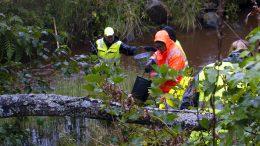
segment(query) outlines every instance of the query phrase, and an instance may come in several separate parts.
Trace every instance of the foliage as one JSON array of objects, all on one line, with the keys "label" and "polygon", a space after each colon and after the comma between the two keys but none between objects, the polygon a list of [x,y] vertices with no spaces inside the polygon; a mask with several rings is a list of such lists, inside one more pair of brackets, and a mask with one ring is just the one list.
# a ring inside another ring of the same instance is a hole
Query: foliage
[{"label": "foliage", "polygon": [[200,28],[200,23],[198,19],[200,12],[202,12],[203,4],[202,6],[203,2],[200,0],[186,0],[185,2],[183,1],[173,0],[175,1],[167,1],[167,6],[169,6],[170,14],[171,17],[175,18],[173,22],[177,25],[175,26],[180,26],[181,29],[186,29],[187,31],[190,29],[194,29],[199,26]]},{"label": "foliage", "polygon": [[1,55],[0,62],[5,62],[13,60],[18,62],[22,60],[23,59],[28,61],[32,59],[34,57],[40,57],[44,58],[47,57],[48,49],[44,48],[44,42],[45,41],[40,38],[44,35],[48,35],[48,33],[52,30],[48,30],[42,29],[38,27],[27,26],[23,26],[23,20],[18,16],[5,16],[3,13],[0,19],[0,43],[1,41],[0,51]]},{"label": "foliage", "polygon": [[[177,84],[179,85],[172,87],[172,89],[171,93],[163,93],[163,91],[159,88],[163,87],[164,83],[168,80],[175,80],[180,76],[188,76],[186,77],[192,76],[193,69],[191,68],[186,68],[185,70],[181,71],[177,71],[173,69],[169,68],[165,65],[163,65],[159,67],[155,65],[154,66],[155,71],[157,74],[155,78],[151,78],[152,82],[151,88],[149,90],[150,95],[155,98],[154,101],[155,99],[156,103],[160,103],[164,102],[163,98],[167,99],[171,99],[174,103],[175,105],[179,105],[183,94],[185,89],[187,88],[186,85],[182,84],[184,85]],[[178,108],[177,106],[176,108]]]},{"label": "foliage", "polygon": [[[239,7],[239,3],[238,1],[240,0],[230,0],[232,1],[227,1],[226,5],[225,6],[226,18],[231,21],[236,21],[238,18]],[[241,3],[243,3],[242,1]]]},{"label": "foliage", "polygon": [[[122,39],[133,40],[134,38],[142,36],[143,32],[151,31],[147,29],[152,25],[145,11],[148,2],[141,0],[137,0],[129,1],[125,0],[107,1],[95,0],[91,1],[87,0],[55,0],[35,1],[31,0],[17,1],[11,0],[9,1],[5,1],[0,8],[4,10],[3,13],[10,12],[14,15],[21,16],[24,20],[26,25],[35,26],[42,26],[53,27],[53,18],[56,19],[58,31],[64,31],[69,33],[69,39],[74,45],[74,42],[78,43],[86,38],[95,39],[101,36],[105,27],[110,26],[115,28],[116,32]],[[202,26],[199,21],[200,15],[206,11],[206,5],[217,2],[214,1],[190,0],[183,1],[173,0],[165,0],[167,1],[162,1],[168,10],[168,15],[169,19],[167,24],[173,24],[182,29],[191,30]],[[233,0],[231,1],[227,1],[226,8],[226,12],[228,20],[236,20],[239,6],[240,3],[245,3],[245,0]]]},{"label": "foliage", "polygon": [[[48,83],[40,77],[34,76],[32,68],[35,66],[40,66],[45,63],[53,61],[58,62],[57,60],[64,61],[66,57],[67,59],[70,52],[69,48],[65,45],[62,45],[65,35],[53,35],[51,29],[43,29],[39,27],[28,26],[24,26],[23,21],[19,16],[6,15],[2,14],[0,17],[0,61],[1,75],[0,80],[2,81],[0,85],[0,90],[1,94],[8,93],[30,93],[32,92],[37,93],[41,93],[45,92],[50,89]],[[53,50],[51,43],[54,39],[62,43],[58,49]],[[70,70],[73,69],[71,64],[66,63]],[[30,69],[23,63],[27,63],[30,62]],[[54,64],[58,67],[63,65],[60,65]],[[47,37],[52,39],[46,39]]]},{"label": "foliage", "polygon": [[11,0],[3,0],[5,1],[1,1],[0,6],[1,13],[5,14],[7,16],[18,16],[22,18],[23,19],[23,23],[27,26],[35,26],[42,27],[43,25],[43,20],[39,18],[42,15],[37,12],[41,12],[39,6],[40,6],[38,1],[36,4],[36,1],[30,0],[17,1]]},{"label": "foliage", "polygon": [[20,117],[21,118],[18,118],[13,121],[9,121],[9,123],[1,123],[0,130],[0,143],[4,145],[22,145],[26,143],[30,144],[27,141],[28,136],[29,138],[29,133],[28,131],[23,129],[21,124],[23,123],[20,121],[24,121],[24,118]]},{"label": "foliage", "polygon": [[[259,106],[260,73],[259,66],[260,58],[259,54],[252,53],[245,51],[241,53],[240,57],[244,58],[247,54],[256,54],[248,57],[238,64],[233,64],[233,68],[229,67],[224,68],[224,70],[216,70],[215,67],[220,65],[217,63],[212,67],[205,68],[206,79],[202,82],[205,86],[201,89],[205,95],[214,95],[215,101],[215,105],[219,103],[223,103],[223,110],[217,113],[217,117],[219,121],[216,126],[217,138],[218,144],[223,145],[246,144],[259,144],[259,115],[256,111],[260,111]],[[197,135],[187,129],[181,129],[177,127],[145,127],[137,125],[133,125],[125,124],[125,120],[138,119],[142,114],[138,112],[139,107],[133,104],[128,113],[119,119],[121,121],[116,130],[120,132],[120,134],[113,138],[111,142],[114,144],[132,144],[136,145],[151,144],[171,144],[204,145],[213,143],[212,130],[205,132],[198,132]],[[115,83],[111,80],[113,76],[109,70],[113,70],[113,67],[108,67],[105,65],[99,64],[94,70],[95,74],[88,74],[86,78],[85,78],[88,83],[87,89],[98,92],[98,97],[109,97],[109,101],[114,98],[108,94],[99,93],[105,91],[103,89],[104,83]],[[152,84],[150,91],[151,96],[155,97],[157,104],[161,102],[156,97],[164,96],[173,99],[174,95],[164,94],[160,91],[159,86],[167,80],[176,78],[178,74],[189,75],[189,70],[182,72],[177,72],[165,66],[158,67],[154,66],[155,70],[159,73],[160,78],[154,78]],[[255,28],[247,37],[251,47],[249,50],[252,52],[258,47],[259,39],[259,28]],[[155,112],[155,115],[149,114],[151,118],[159,119],[165,123],[174,119],[176,115],[166,115]],[[204,119],[199,123],[207,129],[211,125],[210,121]],[[226,89],[221,98],[215,95],[223,86]],[[224,83],[221,87],[217,86],[218,78],[219,74],[224,82]],[[151,102],[147,101],[146,105],[155,107],[155,102]],[[113,108],[108,110],[117,115],[117,111],[113,111]],[[91,94],[97,97],[95,93]],[[102,67],[105,70],[101,70]],[[141,133],[147,133],[144,135]]]},{"label": "foliage", "polygon": [[[260,117],[257,111],[260,111],[259,107],[260,102],[259,98],[260,84],[260,68],[259,64],[260,60],[260,54],[249,53],[251,52],[247,51],[242,52],[239,57],[243,58],[247,56],[241,63],[234,63],[232,67],[227,67],[223,70],[217,70],[214,68],[220,65],[217,63],[212,67],[205,69],[206,79],[201,83],[204,84],[203,89],[205,95],[210,93],[214,99],[216,105],[222,103],[224,109],[217,113],[219,121],[216,126],[218,136],[217,138],[220,145],[248,144],[259,144],[260,120],[259,122]],[[259,40],[259,28],[255,28],[247,37],[251,47],[249,50],[253,52],[257,49]],[[224,84],[220,86],[220,85],[215,84],[219,81],[218,76],[221,76]],[[212,142],[212,138],[209,134],[203,138],[209,142]],[[225,89],[222,97],[214,93],[220,92],[223,88]]]},{"label": "foliage", "polygon": [[[112,64],[109,64],[101,62],[93,66],[93,68],[88,71],[88,73],[84,78],[86,82],[86,84],[82,87],[88,91],[87,94],[92,97],[97,97],[106,101],[114,100],[115,101],[121,101],[121,99],[125,96],[123,92],[119,87],[119,83],[121,83],[124,79],[124,75],[122,69]],[[94,59],[91,61],[97,61],[97,56],[93,55],[91,59]]]},{"label": "foliage", "polygon": [[46,93],[47,90],[49,90],[49,86],[48,82],[40,77],[34,76],[32,71],[28,69],[25,69],[25,66],[19,62],[15,62],[11,61],[10,62],[3,64],[0,65],[0,94],[7,94],[26,93]]},{"label": "foliage", "polygon": [[[144,6],[144,2],[141,2],[137,0],[133,1],[105,1],[95,0],[91,1],[81,0],[67,0],[63,1],[59,0],[53,1],[46,1],[46,11],[48,12],[57,19],[58,26],[63,30],[71,34],[73,38],[84,39],[85,37],[92,38],[101,36],[105,27],[110,26],[115,28],[124,39],[128,34],[133,32],[140,33],[142,26],[141,20],[142,16],[142,10]],[[138,3],[138,5],[135,4]],[[120,5],[120,7],[117,6]]]}]

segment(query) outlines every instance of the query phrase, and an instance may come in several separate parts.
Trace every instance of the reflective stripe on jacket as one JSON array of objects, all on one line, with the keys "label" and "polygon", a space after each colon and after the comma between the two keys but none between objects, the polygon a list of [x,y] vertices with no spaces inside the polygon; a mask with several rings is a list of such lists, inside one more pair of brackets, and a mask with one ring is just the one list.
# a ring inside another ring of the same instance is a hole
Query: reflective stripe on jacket
[{"label": "reflective stripe on jacket", "polygon": [[99,58],[100,56],[101,61],[108,63],[112,63],[119,62],[121,55],[119,49],[120,51],[120,46],[122,42],[120,41],[118,41],[114,43],[108,48],[105,43],[103,39],[104,38],[101,38],[96,41],[98,53]]}]

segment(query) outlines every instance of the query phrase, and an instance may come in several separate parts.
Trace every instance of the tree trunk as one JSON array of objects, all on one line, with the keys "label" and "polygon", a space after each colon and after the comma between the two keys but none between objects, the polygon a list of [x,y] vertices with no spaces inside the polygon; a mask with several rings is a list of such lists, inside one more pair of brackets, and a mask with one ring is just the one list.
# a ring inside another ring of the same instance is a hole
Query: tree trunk
[{"label": "tree trunk", "polygon": [[[119,103],[115,102],[111,102],[110,105],[105,104],[103,101],[86,97],[73,97],[51,94],[17,94],[13,95],[0,95],[0,117],[2,118],[24,116],[71,116],[91,118],[95,119],[108,120],[115,120],[122,117],[124,113],[130,112],[124,109]],[[197,111],[183,110],[177,110],[171,109],[167,110],[163,110],[156,108],[143,107],[136,112],[139,116],[135,118],[129,118],[125,121],[129,123],[149,124],[159,124],[176,125],[181,124],[182,126],[194,128],[200,128],[198,121],[204,118],[211,120],[213,115],[210,113],[197,113]],[[176,114],[178,118],[176,118],[170,122],[163,122],[158,118],[153,118],[156,116],[151,116],[156,113],[165,114]],[[112,114],[111,109],[113,109],[113,111],[117,111],[116,114]]]}]

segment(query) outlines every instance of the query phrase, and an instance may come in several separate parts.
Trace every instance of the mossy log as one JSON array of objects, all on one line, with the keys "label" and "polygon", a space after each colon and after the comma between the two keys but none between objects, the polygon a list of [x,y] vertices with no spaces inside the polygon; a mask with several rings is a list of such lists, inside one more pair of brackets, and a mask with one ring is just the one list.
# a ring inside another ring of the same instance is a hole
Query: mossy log
[{"label": "mossy log", "polygon": [[[14,94],[12,95],[0,95],[0,117],[2,118],[24,116],[68,116],[83,117],[95,119],[108,120],[116,120],[117,118],[121,118],[123,114],[129,112],[129,110],[127,110],[119,103],[115,102],[111,102],[108,104],[106,104],[101,100],[94,99],[86,97],[74,97],[66,96],[51,94]],[[198,129],[199,126],[198,121],[204,118],[212,120],[212,113],[198,113],[197,111],[183,110],[175,110],[173,109],[163,110],[156,108],[143,107],[136,112],[139,116],[136,118],[126,119],[126,122],[131,123],[145,124],[149,125],[154,124],[166,124],[172,126],[181,124],[183,126]],[[170,122],[163,122],[158,118],[153,118],[154,113],[169,114],[176,114],[176,118]],[[117,114],[113,114],[110,109],[117,111]]]}]

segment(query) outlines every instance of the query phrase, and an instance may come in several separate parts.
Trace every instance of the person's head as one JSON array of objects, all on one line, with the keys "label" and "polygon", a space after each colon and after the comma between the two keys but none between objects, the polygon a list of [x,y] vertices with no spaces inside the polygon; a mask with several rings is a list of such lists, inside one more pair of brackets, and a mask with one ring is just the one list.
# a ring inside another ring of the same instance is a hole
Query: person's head
[{"label": "person's head", "polygon": [[174,43],[173,40],[171,40],[168,34],[165,30],[162,30],[158,31],[155,35],[154,41],[155,45],[155,48],[161,52],[162,53],[164,52]]},{"label": "person's head", "polygon": [[173,41],[176,42],[176,31],[170,26],[165,26],[161,29],[164,30],[165,30]]},{"label": "person's head", "polygon": [[243,40],[239,39],[241,40],[237,40],[233,42],[230,48],[230,51],[228,52],[232,53],[241,52],[245,50],[247,50],[249,45],[247,41]]},{"label": "person's head", "polygon": [[248,42],[244,40],[237,40],[233,42],[230,48],[228,57],[224,58],[223,61],[231,62],[233,63],[237,63],[242,62],[244,58],[240,58],[239,55],[240,57],[241,52],[248,49]]},{"label": "person's head", "polygon": [[106,27],[104,31],[104,37],[106,40],[107,41],[110,43],[112,43],[114,40],[114,31],[112,27]]}]

